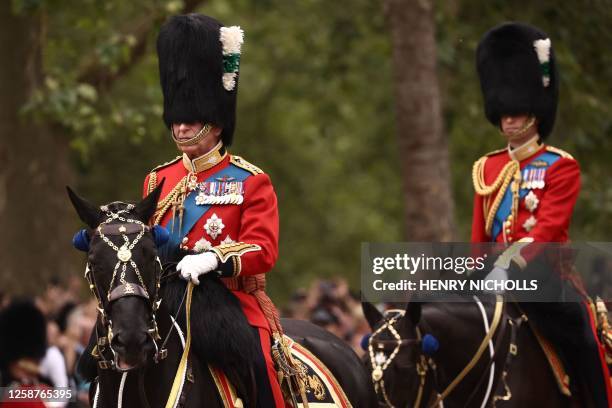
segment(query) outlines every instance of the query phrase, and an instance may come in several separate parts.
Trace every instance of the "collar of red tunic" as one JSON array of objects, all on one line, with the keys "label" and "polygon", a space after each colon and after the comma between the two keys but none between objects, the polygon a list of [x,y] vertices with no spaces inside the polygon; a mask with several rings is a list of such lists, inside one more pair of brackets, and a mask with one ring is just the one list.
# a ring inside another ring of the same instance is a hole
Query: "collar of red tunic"
[{"label": "collar of red tunic", "polygon": [[191,159],[184,153],[182,158],[183,164],[187,171],[193,173],[198,173],[209,169],[215,166],[221,162],[227,155],[226,149],[224,147],[222,142],[220,141],[215,147],[208,152],[203,155],[193,159]]},{"label": "collar of red tunic", "polygon": [[538,134],[533,137],[522,145],[516,148],[512,148],[508,144],[508,153],[511,159],[520,162],[532,156],[541,150],[545,146],[540,142]]}]

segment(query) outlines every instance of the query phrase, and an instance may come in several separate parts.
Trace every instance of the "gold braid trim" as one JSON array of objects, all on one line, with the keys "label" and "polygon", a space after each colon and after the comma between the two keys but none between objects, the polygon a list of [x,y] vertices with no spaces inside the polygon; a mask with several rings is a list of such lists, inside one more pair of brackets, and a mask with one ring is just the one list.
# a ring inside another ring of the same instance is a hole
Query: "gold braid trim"
[{"label": "gold braid trim", "polygon": [[547,151],[558,154],[559,155],[563,158],[565,158],[574,159],[572,155],[565,151],[561,149],[552,146],[548,146],[547,144],[546,149]]},{"label": "gold braid trim", "polygon": [[151,172],[153,172],[170,165],[176,162],[182,158],[182,156],[176,156],[175,158],[157,166],[152,169]]},{"label": "gold braid trim", "polygon": [[239,167],[249,172],[254,175],[261,174],[264,172],[258,167],[247,161],[241,157],[235,155],[231,155],[230,162],[238,167]]},{"label": "gold braid trim", "polygon": [[172,205],[178,195],[182,193],[186,187],[187,180],[188,176],[184,176],[170,192],[163,199],[158,202],[157,209],[154,216],[154,224],[159,224],[164,215]]},{"label": "gold braid trim", "polygon": [[513,203],[512,210],[514,219],[518,208],[518,186],[521,176],[519,162],[513,160],[507,163],[502,169],[493,183],[489,185],[486,184],[484,178],[484,170],[487,157],[485,156],[476,161],[473,167],[472,174],[472,180],[476,194],[480,195],[486,198],[496,192],[498,192],[491,206],[484,209],[485,221],[485,232],[490,236],[495,214],[502,200],[504,193],[512,181],[515,181],[512,188],[513,196]]},{"label": "gold braid trim", "polygon": [[147,189],[147,194],[150,194],[157,186],[157,172],[155,171],[151,171],[149,175],[149,179]]},{"label": "gold braid trim", "polygon": [[235,243],[223,244],[213,247],[211,250],[216,253],[219,258],[223,263],[227,261],[230,257],[235,256],[240,256],[248,252],[257,251],[261,250],[261,246],[254,244],[250,244],[242,242],[237,242]]}]

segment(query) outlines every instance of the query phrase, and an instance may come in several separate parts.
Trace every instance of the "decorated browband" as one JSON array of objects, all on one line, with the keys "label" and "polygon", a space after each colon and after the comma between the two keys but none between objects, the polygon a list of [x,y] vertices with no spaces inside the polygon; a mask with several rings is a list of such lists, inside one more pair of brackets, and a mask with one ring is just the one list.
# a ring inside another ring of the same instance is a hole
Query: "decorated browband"
[{"label": "decorated browband", "polygon": [[[79,250],[84,252],[88,252],[90,247],[90,242],[91,238],[87,229],[80,229],[74,236],[72,241],[75,248]],[[151,230],[154,238],[155,245],[159,248],[167,242],[169,238],[169,234],[168,230],[164,227],[160,225],[154,225]]]}]

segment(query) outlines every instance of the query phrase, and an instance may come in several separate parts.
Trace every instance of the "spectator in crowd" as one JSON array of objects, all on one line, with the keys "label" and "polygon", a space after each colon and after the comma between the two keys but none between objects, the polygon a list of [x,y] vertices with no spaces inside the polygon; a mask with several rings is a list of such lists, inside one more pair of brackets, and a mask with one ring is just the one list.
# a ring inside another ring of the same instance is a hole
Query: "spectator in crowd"
[{"label": "spectator in crowd", "polygon": [[6,408],[10,407],[33,408],[45,407],[41,400],[26,402],[18,401],[19,392],[31,389],[50,389],[50,381],[43,376],[40,370],[39,365],[46,353],[47,348],[46,327],[45,317],[31,300],[14,300],[0,311],[0,386],[6,387],[4,394],[0,396],[0,408]]},{"label": "spectator in crowd", "polygon": [[328,280],[316,280],[308,290],[300,289],[295,292],[284,311],[284,315],[288,317],[308,320],[322,327],[348,342],[360,357],[363,353],[360,345],[362,337],[370,332],[369,327],[363,315],[358,297],[350,291],[347,281],[341,278]]}]

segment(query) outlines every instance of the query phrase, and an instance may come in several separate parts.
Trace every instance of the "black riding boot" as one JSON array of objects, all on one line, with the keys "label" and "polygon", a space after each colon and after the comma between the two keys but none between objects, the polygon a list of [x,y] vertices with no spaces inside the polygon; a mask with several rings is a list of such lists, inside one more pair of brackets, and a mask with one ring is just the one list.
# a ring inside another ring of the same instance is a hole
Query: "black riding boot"
[{"label": "black riding boot", "polygon": [[520,305],[528,312],[531,321],[533,320],[537,329],[558,348],[562,358],[567,364],[572,383],[582,385],[578,388],[586,389],[595,407],[609,408],[604,372],[599,355],[598,343],[591,327],[587,304],[578,301],[570,302],[548,303],[524,303]]}]

